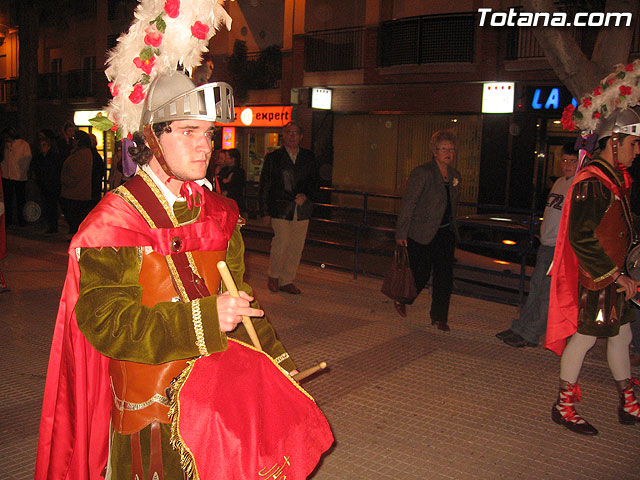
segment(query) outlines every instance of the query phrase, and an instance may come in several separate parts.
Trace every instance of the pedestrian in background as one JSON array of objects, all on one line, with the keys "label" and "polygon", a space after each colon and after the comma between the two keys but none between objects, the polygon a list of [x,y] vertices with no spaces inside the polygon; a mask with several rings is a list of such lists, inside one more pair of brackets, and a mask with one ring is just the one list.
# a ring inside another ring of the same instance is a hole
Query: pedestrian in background
[{"label": "pedestrian in background", "polygon": [[563,145],[561,160],[562,176],[555,181],[548,196],[544,213],[544,219],[540,228],[540,245],[537,252],[535,268],[530,280],[528,296],[518,318],[514,319],[510,329],[497,333],[496,337],[508,345],[516,348],[537,346],[539,338],[546,330],[551,280],[548,271],[552,263],[564,199],[570,186],[577,169],[578,159],[573,142]]},{"label": "pedestrian in background", "polygon": [[97,150],[97,137],[92,133],[88,133],[91,144],[92,162],[91,185],[91,193],[92,207],[96,205],[102,197],[103,180],[106,172],[106,166],[104,160]]},{"label": "pedestrian in background", "polygon": [[64,161],[61,176],[61,202],[65,219],[69,226],[69,234],[75,234],[80,224],[89,212],[93,206],[92,193],[92,180],[93,158],[89,134],[78,129],[76,136],[76,147],[72,154]]},{"label": "pedestrian in background", "polygon": [[17,222],[19,226],[25,226],[24,209],[26,202],[26,186],[28,178],[28,173],[32,158],[31,148],[27,142],[20,137],[16,129],[12,127],[8,127],[3,132],[4,142],[4,149],[3,160],[1,164],[3,187],[5,199],[6,219],[6,225],[13,225],[14,204],[17,210]]},{"label": "pedestrian in background", "polygon": [[293,283],[300,261],[313,208],[313,203],[318,187],[318,171],[314,155],[311,151],[300,147],[303,134],[301,128],[298,124],[291,122],[284,126],[282,133],[283,146],[266,155],[260,179],[260,210],[265,223],[271,223],[274,233],[271,245],[268,275],[268,289],[273,292],[282,291],[292,294],[301,294],[300,289]]},{"label": "pedestrian in background", "polygon": [[[409,176],[396,226],[396,244],[407,247],[411,269],[413,274],[418,295],[427,284],[433,271],[433,287],[430,313],[431,323],[441,330],[447,332],[451,330],[448,324],[448,314],[453,282],[453,262],[457,236],[456,215],[460,188],[461,174],[453,167],[456,151],[456,135],[447,129],[433,133],[429,144],[432,160],[415,168]],[[402,317],[406,316],[405,304],[394,302],[395,309]]]},{"label": "pedestrian in background", "polygon": [[76,125],[71,122],[66,122],[63,126],[61,130],[61,134],[58,139],[58,150],[61,156],[63,161],[71,154],[74,148],[75,136],[77,129]]},{"label": "pedestrian in background", "polygon": [[226,156],[226,160],[223,168],[219,171],[218,176],[222,194],[234,200],[237,204],[241,214],[246,213],[245,197],[246,175],[245,171],[241,167],[241,155],[238,149],[234,148],[225,151]]},{"label": "pedestrian in background", "polygon": [[220,172],[224,167],[227,161],[225,151],[221,149],[217,149],[212,152],[211,158],[207,170],[206,177],[211,183],[213,187],[213,191],[217,193],[221,193],[221,189],[218,177]]},{"label": "pedestrian in background", "polygon": [[52,234],[58,232],[58,219],[59,213],[58,206],[60,197],[61,181],[62,158],[58,150],[58,143],[54,132],[48,129],[40,130],[39,137],[39,152],[33,159],[32,166],[36,182],[38,186],[41,196],[43,217],[46,224],[45,234]]}]

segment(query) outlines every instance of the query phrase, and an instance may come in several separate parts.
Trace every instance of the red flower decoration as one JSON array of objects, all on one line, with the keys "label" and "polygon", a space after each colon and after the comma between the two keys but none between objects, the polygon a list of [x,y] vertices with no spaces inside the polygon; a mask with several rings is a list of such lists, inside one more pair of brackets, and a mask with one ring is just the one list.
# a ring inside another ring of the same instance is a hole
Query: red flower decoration
[{"label": "red flower decoration", "polygon": [[133,62],[133,63],[145,73],[148,75],[150,75],[154,65],[156,56],[153,56],[149,59],[144,61],[139,58],[141,57],[136,57]]},{"label": "red flower decoration", "polygon": [[179,14],[180,4],[180,0],[166,0],[164,7],[164,10],[170,18],[176,18]]},{"label": "red flower decoration", "polygon": [[624,86],[624,85],[619,87],[620,93],[622,96],[626,96],[631,94],[631,87],[629,86]]},{"label": "red flower decoration", "polygon": [[113,124],[115,125],[111,127],[111,131],[117,132],[117,131],[119,127],[120,126]]},{"label": "red flower decoration", "polygon": [[582,100],[582,104],[584,107],[588,107],[592,105],[592,102],[590,97],[586,97]]},{"label": "red flower decoration", "polygon": [[193,36],[197,38],[202,40],[206,39],[206,36],[209,30],[209,27],[199,21],[196,21],[191,27],[191,31]]},{"label": "red flower decoration", "polygon": [[593,96],[598,96],[602,94],[602,88],[599,86],[594,89]]},{"label": "red flower decoration", "polygon": [[119,92],[116,84],[112,82],[108,83],[108,85],[109,88],[112,96],[115,97],[119,94]]},{"label": "red flower decoration", "polygon": [[155,26],[149,26],[145,31],[147,35],[144,38],[144,43],[153,47],[159,47],[162,42],[163,36],[157,29]]},{"label": "red flower decoration", "polygon": [[569,104],[564,108],[561,118],[561,123],[564,130],[572,131],[576,128],[575,124],[573,120],[573,115],[575,108],[573,104]]},{"label": "red flower decoration", "polygon": [[615,80],[615,78],[611,78],[607,80],[607,83],[610,85],[612,85]]},{"label": "red flower decoration", "polygon": [[601,113],[599,112],[594,112],[593,114],[593,118],[595,119],[599,119],[601,117]]},{"label": "red flower decoration", "polygon": [[144,100],[145,96],[146,96],[144,92],[143,93],[143,88],[142,84],[139,83],[135,85],[133,90],[129,96],[129,99],[132,103],[137,104]]},{"label": "red flower decoration", "polygon": [[628,72],[632,71],[634,67],[633,68],[633,63],[630,63],[626,65],[625,70]]}]

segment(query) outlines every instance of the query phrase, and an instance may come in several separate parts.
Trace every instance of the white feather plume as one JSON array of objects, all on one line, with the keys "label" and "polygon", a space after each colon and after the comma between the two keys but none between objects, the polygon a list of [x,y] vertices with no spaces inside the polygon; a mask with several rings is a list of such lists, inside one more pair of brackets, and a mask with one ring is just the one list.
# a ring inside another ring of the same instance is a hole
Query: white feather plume
[{"label": "white feather plume", "polygon": [[[120,130],[119,134],[123,137],[139,129],[144,100],[134,103],[129,97],[137,84],[141,84],[141,92],[145,98],[150,84],[157,75],[175,71],[180,64],[189,73],[202,62],[202,53],[208,51],[209,40],[223,23],[229,29],[231,25],[231,18],[222,6],[223,0],[141,0],[134,13],[135,18],[127,33],[120,36],[116,47],[110,52],[105,73],[110,82],[111,92],[115,95],[107,107],[108,117]],[[149,53],[149,47],[153,48],[154,56],[154,63],[148,75],[134,62],[146,48]],[[198,33],[202,38],[197,38],[191,31],[196,22],[207,26],[209,31]],[[156,48],[144,42],[149,32],[158,40],[160,34],[162,39]],[[171,18],[164,5],[174,8],[179,5],[179,13],[175,18]],[[166,27],[163,33],[157,26],[163,27],[163,22]]]}]

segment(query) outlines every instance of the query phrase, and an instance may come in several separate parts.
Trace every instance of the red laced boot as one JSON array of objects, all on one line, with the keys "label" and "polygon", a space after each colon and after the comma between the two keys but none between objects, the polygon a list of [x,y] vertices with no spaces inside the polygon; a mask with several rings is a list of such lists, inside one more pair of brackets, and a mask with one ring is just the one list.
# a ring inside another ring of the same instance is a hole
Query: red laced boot
[{"label": "red laced boot", "polygon": [[640,407],[634,391],[634,386],[640,387],[640,382],[634,378],[629,378],[621,381],[616,381],[616,385],[618,390],[620,402],[618,406],[618,418],[620,423],[626,425],[632,425],[640,421]]},{"label": "red laced boot", "polygon": [[581,393],[578,384],[573,384],[560,379],[560,384],[558,398],[552,409],[552,420],[556,423],[564,426],[573,432],[585,435],[595,435],[598,433],[597,429],[590,424],[578,414],[573,405],[581,400]]}]

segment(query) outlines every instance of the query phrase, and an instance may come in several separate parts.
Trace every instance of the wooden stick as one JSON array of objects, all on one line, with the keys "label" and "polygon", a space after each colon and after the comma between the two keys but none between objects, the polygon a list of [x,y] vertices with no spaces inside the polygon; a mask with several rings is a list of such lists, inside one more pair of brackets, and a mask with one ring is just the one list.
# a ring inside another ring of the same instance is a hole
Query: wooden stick
[{"label": "wooden stick", "polygon": [[[218,261],[217,266],[226,288],[231,296],[238,298],[239,294],[238,290],[227,266],[225,261]],[[242,322],[246,329],[254,345],[258,350],[262,350],[262,348],[257,334],[250,318],[246,316],[242,316]]]},{"label": "wooden stick", "polygon": [[299,382],[303,379],[317,372],[326,368],[327,367],[327,363],[323,361],[324,362],[320,362],[317,366],[311,367],[300,372],[293,376],[294,379]]}]

